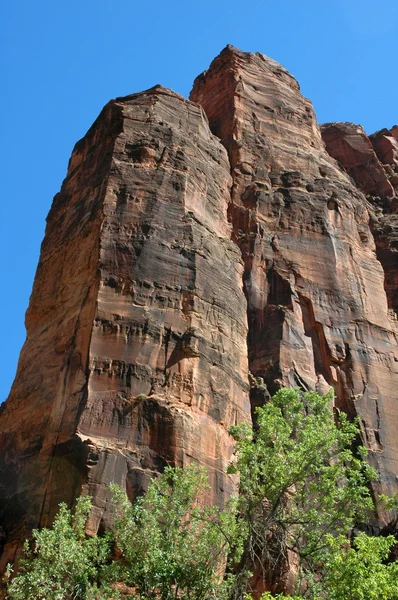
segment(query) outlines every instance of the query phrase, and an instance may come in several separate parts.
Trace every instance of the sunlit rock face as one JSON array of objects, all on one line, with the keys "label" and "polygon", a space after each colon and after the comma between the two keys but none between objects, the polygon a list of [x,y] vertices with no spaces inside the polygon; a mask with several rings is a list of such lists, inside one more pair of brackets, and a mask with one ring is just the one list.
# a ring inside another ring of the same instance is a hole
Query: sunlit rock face
[{"label": "sunlit rock face", "polygon": [[[280,65],[263,55],[244,53],[229,45],[195,81],[190,102],[162,86],[110,102],[73,152],[66,179],[51,208],[26,322],[27,336],[9,400],[0,408],[0,541],[5,547],[1,566],[13,557],[31,528],[49,524],[62,500],[71,504],[81,492],[94,496],[89,531],[106,528],[111,518],[108,486],[113,480],[126,488],[131,498],[144,490],[151,476],[168,464],[183,465],[195,460],[206,467],[211,482],[208,500],[222,505],[235,488],[226,471],[234,447],[227,429],[234,423],[251,420],[251,409],[284,384],[325,392],[334,387],[337,407],[360,419],[362,438],[381,477],[374,491],[395,492],[398,452],[396,430],[397,401],[396,308],[396,270],[393,217],[397,186],[396,127],[367,138],[363,130],[336,128],[327,152],[310,102],[301,96],[298,82]],[[363,179],[363,161],[371,158],[375,176]]]},{"label": "sunlit rock face", "polygon": [[368,137],[362,127],[349,123],[324,124],[321,129],[327,150],[352,177],[357,187],[364,192],[367,198],[370,217],[370,226],[376,245],[377,256],[383,267],[385,275],[385,288],[389,308],[394,315],[398,315],[398,127],[394,126],[391,130],[385,129],[373,134]]},{"label": "sunlit rock face", "polygon": [[99,260],[100,280],[90,344],[88,395],[78,425],[78,435],[89,446],[92,463],[86,487],[98,498],[98,519],[102,518],[108,496],[107,486],[111,476],[127,487],[134,496],[145,488],[151,475],[168,464],[182,465],[194,460],[206,466],[212,484],[210,501],[221,503],[232,493],[232,483],[226,475],[232,449],[228,428],[235,423],[250,419],[248,392],[246,340],[247,331],[245,302],[242,286],[242,265],[238,249],[232,241],[227,216],[231,182],[227,153],[210,131],[203,110],[168,90],[157,88],[117,101],[124,127],[115,142],[103,208]]},{"label": "sunlit rock face", "polygon": [[369,138],[362,127],[351,123],[334,123],[330,124],[326,124],[321,127],[322,136],[328,152],[332,157],[336,159],[345,170],[352,178],[360,189],[366,194],[373,195],[381,195],[386,197],[390,197],[394,196],[394,190]]},{"label": "sunlit rock face", "polygon": [[14,385],[1,413],[1,520],[8,535],[4,563],[31,528],[50,523],[61,499],[70,502],[81,492],[91,494],[95,503],[89,527],[93,530],[108,523],[109,499],[108,484],[114,481],[124,486],[132,497],[145,489],[151,476],[168,464],[183,465],[195,460],[207,468],[211,485],[208,501],[221,504],[232,494],[234,483],[226,473],[233,447],[227,428],[240,421],[250,421],[248,385],[246,303],[242,286],[243,265],[227,219],[231,182],[227,152],[210,131],[202,108],[159,86],[148,91],[110,102],[82,141],[77,144],[70,161],[68,175],[51,208],[26,323],[28,333]]},{"label": "sunlit rock face", "polygon": [[[380,471],[380,482],[374,485],[376,490],[395,491],[398,453],[398,439],[395,433],[398,397],[396,323],[391,316],[386,297],[384,271],[375,251],[375,243],[369,223],[369,206],[365,197],[325,149],[311,103],[301,95],[298,83],[283,67],[263,55],[244,53],[229,45],[213,62],[208,70],[196,79],[190,98],[202,105],[209,119],[210,127],[228,150],[233,180],[231,203],[229,213],[233,229],[233,238],[241,250],[245,266],[244,283],[248,306],[249,333],[248,338],[249,367],[253,376],[262,377],[272,391],[280,385],[295,385],[323,390],[330,386],[335,389],[337,407],[360,419],[363,440],[370,450],[370,460]],[[363,140],[355,144],[363,154],[369,153],[377,166],[381,193],[394,194],[370,142]]]}]

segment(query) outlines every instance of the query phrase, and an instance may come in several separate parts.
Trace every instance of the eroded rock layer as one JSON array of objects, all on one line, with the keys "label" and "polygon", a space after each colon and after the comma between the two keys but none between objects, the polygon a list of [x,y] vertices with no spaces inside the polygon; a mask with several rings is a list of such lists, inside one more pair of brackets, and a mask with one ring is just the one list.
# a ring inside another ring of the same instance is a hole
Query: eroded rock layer
[{"label": "eroded rock layer", "polygon": [[[249,321],[249,367],[253,376],[263,378],[271,390],[280,385],[298,385],[323,391],[328,385],[335,388],[338,407],[360,418],[363,440],[370,450],[370,460],[379,470],[381,478],[375,488],[391,492],[397,490],[396,472],[398,445],[395,429],[398,396],[396,327],[388,312],[382,267],[376,256],[366,199],[325,150],[311,103],[301,96],[298,83],[283,67],[260,54],[247,54],[229,46],[213,62],[208,71],[197,77],[190,98],[204,107],[212,129],[228,150],[234,180],[230,213],[235,240],[240,247],[245,265],[244,279]],[[365,144],[376,160],[371,144]]]},{"label": "eroded rock layer", "polygon": [[133,495],[145,488],[151,475],[168,464],[181,464],[194,460],[206,466],[213,486],[209,501],[221,503],[231,494],[233,482],[225,475],[233,444],[226,430],[234,423],[250,419],[248,392],[246,340],[247,329],[240,254],[231,237],[227,216],[231,182],[227,153],[209,129],[202,109],[167,89],[157,88],[111,102],[73,153],[66,180],[51,209],[27,319],[28,338],[21,355],[16,381],[1,414],[1,520],[8,538],[3,562],[10,558],[18,542],[26,536],[30,528],[48,524],[62,499],[70,503],[81,491],[90,493],[95,500],[90,529],[107,524],[108,484],[115,480]]}]

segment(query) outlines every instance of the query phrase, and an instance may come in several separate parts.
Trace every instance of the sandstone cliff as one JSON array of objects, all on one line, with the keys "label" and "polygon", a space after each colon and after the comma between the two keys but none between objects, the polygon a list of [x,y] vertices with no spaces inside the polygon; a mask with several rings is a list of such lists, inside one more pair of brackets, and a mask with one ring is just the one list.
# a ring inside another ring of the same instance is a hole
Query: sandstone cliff
[{"label": "sandstone cliff", "polygon": [[[327,386],[335,387],[337,407],[360,418],[363,440],[370,450],[370,460],[380,473],[380,482],[375,489],[392,492],[397,490],[396,470],[398,454],[398,440],[395,434],[398,392],[396,321],[388,310],[385,282],[391,276],[378,259],[369,219],[369,204],[364,196],[326,151],[311,103],[301,96],[298,83],[282,66],[259,54],[247,54],[228,46],[195,82],[190,98],[202,105],[208,116],[211,128],[228,150],[234,184],[229,211],[233,229],[233,238],[240,247],[245,265],[244,283],[248,306],[248,349],[249,369],[254,376],[263,378],[271,390],[280,385],[295,385],[322,390]],[[392,189],[380,167],[381,197]]]},{"label": "sandstone cliff", "polygon": [[[234,487],[226,471],[233,447],[227,429],[233,423],[250,420],[249,371],[253,407],[282,384],[336,391],[336,407],[360,418],[363,440],[381,477],[374,491],[395,492],[398,443],[395,433],[397,407],[396,300],[396,229],[390,224],[396,195],[396,131],[385,132],[353,143],[332,131],[327,152],[310,102],[301,96],[298,83],[283,67],[262,55],[243,53],[229,45],[196,80],[189,101],[160,86],[109,103],[73,152],[66,179],[51,208],[27,318],[27,337],[10,397],[0,410],[0,520],[6,534],[3,567],[32,527],[49,524],[61,499],[70,502],[83,491],[94,496],[91,530],[105,527],[109,521],[108,482],[115,481],[125,486],[132,497],[146,487],[149,477],[166,464],[182,464],[193,460],[205,465],[211,478],[211,500],[222,504]],[[358,189],[351,178],[367,182]]]},{"label": "sandstone cliff", "polygon": [[233,444],[226,430],[234,423],[249,419],[246,306],[241,282],[243,268],[237,246],[232,241],[227,216],[231,182],[227,153],[210,131],[202,109],[161,86],[108,104],[83,140],[75,146],[66,179],[51,209],[26,323],[28,334],[10,397],[1,410],[1,516],[8,538],[4,561],[11,556],[15,546],[34,527],[49,524],[61,499],[70,502],[83,491],[95,497],[91,528],[106,527],[110,481],[119,482],[133,495],[145,488],[151,475],[167,464],[182,464],[193,459],[207,466],[212,484],[212,500],[220,503],[231,494],[233,482],[225,475]]},{"label": "sandstone cliff", "polygon": [[362,127],[349,123],[324,124],[321,129],[327,150],[339,163],[353,179],[358,188],[367,196],[370,219],[370,226],[375,240],[377,257],[383,267],[385,274],[385,287],[389,309],[398,315],[398,159],[398,126],[394,126],[391,131],[384,129],[368,137]]}]

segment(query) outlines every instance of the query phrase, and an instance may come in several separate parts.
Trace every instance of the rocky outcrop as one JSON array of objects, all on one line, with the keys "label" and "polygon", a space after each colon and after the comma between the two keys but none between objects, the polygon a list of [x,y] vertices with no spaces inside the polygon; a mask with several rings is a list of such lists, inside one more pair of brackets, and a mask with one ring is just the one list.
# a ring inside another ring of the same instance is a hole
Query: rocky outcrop
[{"label": "rocky outcrop", "polygon": [[244,283],[248,306],[248,340],[249,368],[254,377],[262,377],[271,391],[281,385],[296,385],[322,390],[333,385],[338,407],[360,418],[363,440],[370,450],[370,459],[382,475],[376,490],[395,491],[396,487],[395,467],[398,456],[398,445],[393,423],[397,408],[397,365],[396,324],[390,317],[386,300],[383,269],[376,256],[366,199],[325,150],[311,103],[301,96],[298,82],[280,65],[260,54],[247,54],[229,46],[213,62],[208,70],[197,78],[190,97],[205,108],[211,128],[228,150],[233,178],[232,199],[229,212],[235,241],[240,247],[245,266]]},{"label": "rocky outcrop", "polygon": [[368,137],[362,127],[349,123],[334,123],[321,126],[322,134],[327,150],[351,176],[357,186],[367,197],[370,216],[370,226],[376,245],[377,256],[383,267],[385,274],[385,288],[389,308],[396,316],[398,312],[398,126],[394,127],[390,130],[384,129]]},{"label": "rocky outcrop", "polygon": [[398,126],[394,126],[391,130],[384,129],[370,136],[369,138],[378,157],[394,190],[395,194],[394,198],[380,198],[380,192],[375,198],[370,198],[372,218],[371,224],[377,247],[377,255],[385,271],[385,287],[390,309],[398,316]]},{"label": "rocky outcrop", "polygon": [[394,196],[394,189],[378,157],[370,140],[361,126],[350,123],[334,123],[321,126],[322,136],[329,154],[338,161],[345,170],[353,179],[358,187],[366,194],[375,196],[380,195],[386,197],[390,197]]},{"label": "rocky outcrop", "polygon": [[[94,496],[90,530],[106,527],[110,521],[108,483],[116,480],[134,497],[164,465],[197,461],[207,467],[211,483],[210,501],[222,504],[235,485],[226,473],[233,446],[227,430],[231,424],[250,419],[249,387],[252,407],[262,403],[281,385],[297,385],[322,392],[334,387],[337,407],[360,418],[362,437],[370,452],[370,461],[381,473],[374,491],[395,492],[398,445],[394,424],[397,407],[396,321],[391,317],[392,279],[388,285],[386,262],[392,258],[390,240],[384,261],[381,250],[388,220],[384,207],[377,217],[377,202],[393,204],[395,182],[379,159],[396,161],[390,134],[370,141],[361,130],[352,135],[344,129],[344,140],[331,136],[347,175],[325,149],[311,103],[301,96],[298,83],[283,67],[263,55],[243,53],[229,45],[195,82],[190,102],[161,86],[110,102],[72,154],[67,177],[51,209],[26,323],[28,333],[11,394],[0,413],[0,523],[6,535],[3,565],[32,527],[49,524],[61,499],[71,503],[82,490]],[[353,176],[373,186],[367,197],[352,183]],[[365,161],[377,166],[377,177],[365,178]],[[376,216],[383,232],[377,238]]]},{"label": "rocky outcrop", "polygon": [[[382,164],[385,170],[390,183],[397,194],[398,190],[398,126],[394,126],[391,130],[385,129],[379,131],[370,136],[369,139],[379,160]],[[376,193],[380,194],[380,190]]]},{"label": "rocky outcrop", "polygon": [[212,483],[210,501],[221,503],[233,490],[233,482],[226,474],[233,445],[227,431],[231,424],[250,419],[246,349],[246,306],[241,282],[243,269],[238,248],[232,241],[227,216],[231,182],[226,151],[211,133],[202,109],[165,88],[157,87],[142,93],[118,99],[108,104],[83,140],[74,149],[66,179],[51,209],[26,323],[28,336],[21,355],[16,380],[1,415],[1,520],[8,537],[3,562],[11,557],[18,542],[26,536],[30,528],[49,524],[61,499],[70,502],[82,491],[90,493],[95,501],[90,526],[94,530],[108,524],[109,497],[108,484],[113,481],[125,486],[132,496],[144,489],[151,475],[166,465],[197,461],[206,466]]}]

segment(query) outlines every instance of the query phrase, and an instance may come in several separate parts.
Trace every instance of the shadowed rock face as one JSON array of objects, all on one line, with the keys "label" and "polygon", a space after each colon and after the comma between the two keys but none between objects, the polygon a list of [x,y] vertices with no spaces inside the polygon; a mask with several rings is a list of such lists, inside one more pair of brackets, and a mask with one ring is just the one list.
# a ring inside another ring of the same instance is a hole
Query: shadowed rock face
[{"label": "shadowed rock face", "polygon": [[394,196],[388,198],[382,197],[379,191],[375,197],[369,198],[372,218],[371,225],[377,248],[377,255],[385,271],[385,286],[389,307],[398,316],[398,126],[394,126],[391,130],[384,129],[370,136],[369,138],[379,159],[394,190]]},{"label": "shadowed rock face", "polygon": [[[380,162],[382,163],[390,182],[396,193],[398,189],[398,126],[394,126],[391,130],[384,129],[369,136],[369,139]],[[380,195],[380,190],[376,192]]]},{"label": "shadowed rock face", "polygon": [[[196,79],[190,98],[202,105],[209,119],[210,127],[228,150],[233,178],[232,199],[229,212],[235,241],[240,247],[245,266],[244,283],[248,306],[249,333],[248,338],[249,369],[255,377],[263,377],[271,390],[281,385],[295,385],[322,390],[334,386],[338,407],[360,418],[363,440],[370,450],[370,460],[381,473],[380,483],[374,487],[394,492],[397,484],[395,476],[398,446],[394,423],[397,407],[397,381],[396,324],[389,315],[384,286],[384,272],[375,252],[375,245],[370,226],[367,200],[325,150],[311,103],[301,96],[298,83],[283,67],[262,55],[243,53],[229,46],[213,62],[208,70]],[[369,151],[377,163],[377,158],[369,144]]]},{"label": "shadowed rock face", "polygon": [[[197,461],[207,467],[211,484],[210,501],[222,504],[234,487],[226,472],[233,446],[227,431],[230,424],[250,419],[249,370],[252,406],[260,404],[280,385],[296,385],[321,391],[334,387],[337,407],[360,419],[363,440],[381,477],[374,491],[394,492],[398,451],[395,427],[397,392],[396,322],[391,318],[392,284],[393,263],[386,210],[369,201],[326,151],[311,103],[301,96],[297,81],[281,66],[260,54],[247,54],[229,46],[195,82],[190,102],[161,86],[110,102],[72,153],[67,177],[51,208],[26,323],[27,337],[10,397],[0,411],[0,523],[6,535],[3,566],[32,528],[50,523],[61,499],[71,503],[80,492],[92,494],[94,502],[89,528],[92,532],[110,523],[108,482],[120,482],[132,497],[145,489],[151,476],[166,465]],[[380,138],[360,141],[360,156],[372,156],[386,201],[394,200],[394,181],[378,157],[395,162],[394,129]],[[381,249],[386,238],[386,261]],[[376,217],[382,231],[377,238]]]}]

